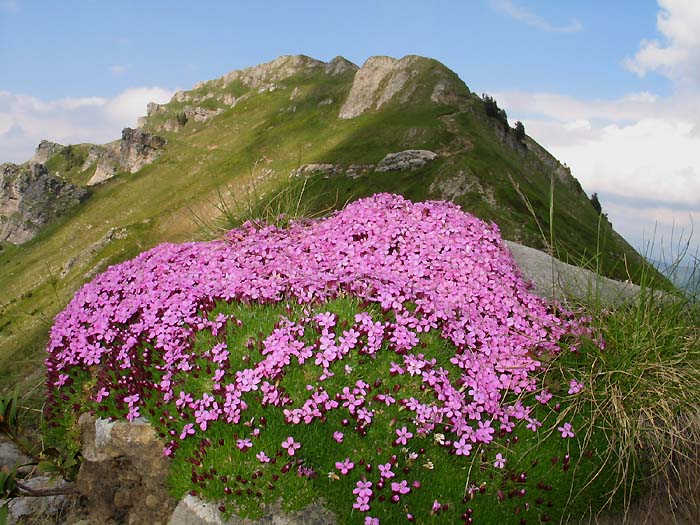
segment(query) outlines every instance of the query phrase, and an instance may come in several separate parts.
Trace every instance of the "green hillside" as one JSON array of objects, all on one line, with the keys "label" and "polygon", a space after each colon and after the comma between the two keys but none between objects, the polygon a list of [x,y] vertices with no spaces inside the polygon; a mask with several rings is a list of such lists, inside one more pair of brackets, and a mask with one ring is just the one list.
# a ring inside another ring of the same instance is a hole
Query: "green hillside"
[{"label": "green hillside", "polygon": [[[122,173],[94,187],[91,198],[23,245],[0,244],[0,384],[4,385],[40,367],[48,331],[54,315],[67,303],[76,289],[106,267],[164,241],[179,242],[203,237],[200,221],[216,221],[223,200],[230,208],[248,202],[251,195],[265,196],[297,180],[289,175],[302,166],[314,163],[333,164],[335,172],[309,172],[303,198],[308,209],[319,211],[342,207],[346,202],[378,192],[400,193],[413,200],[450,199],[469,212],[498,224],[505,238],[542,249],[550,230],[550,184],[554,181],[554,234],[558,256],[571,262],[591,258],[599,252],[601,273],[621,279],[637,279],[644,260],[601,218],[572,174],[528,136],[521,140],[498,116],[489,116],[483,100],[469,89],[455,74],[435,60],[410,56],[398,61],[380,60],[374,73],[365,66],[359,71],[341,58],[325,64],[306,57],[282,57],[273,62],[205,83],[188,92],[176,94],[169,104],[155,108],[142,124],[144,130],[168,139],[157,161],[132,174]],[[439,157],[416,170],[377,172],[373,170],[385,155],[410,149],[431,150]],[[68,155],[48,159],[47,165],[75,183],[86,184],[92,173],[82,170],[89,146],[80,144]],[[351,118],[338,118],[350,96],[358,96],[365,109]],[[367,72],[369,80],[364,91],[356,78]],[[364,173],[356,178],[346,175],[352,165]]]}]

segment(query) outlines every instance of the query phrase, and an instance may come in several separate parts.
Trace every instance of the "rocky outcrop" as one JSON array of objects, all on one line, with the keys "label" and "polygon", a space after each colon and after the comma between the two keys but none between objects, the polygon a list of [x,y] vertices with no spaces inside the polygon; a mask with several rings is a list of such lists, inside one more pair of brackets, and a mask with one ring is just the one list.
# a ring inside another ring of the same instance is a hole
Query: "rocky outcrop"
[{"label": "rocky outcrop", "polygon": [[282,56],[270,62],[256,66],[238,70],[231,71],[215,82],[225,88],[233,82],[237,81],[249,88],[268,90],[278,82],[303,72],[322,71],[331,75],[338,75],[351,70],[356,70],[358,67],[340,56],[327,63],[302,55]]},{"label": "rocky outcrop", "polygon": [[110,524],[125,523],[137,525],[166,524],[175,506],[175,502],[169,497],[165,483],[169,465],[168,460],[162,455],[163,444],[151,426],[143,420],[110,422],[84,413],[79,420],[83,455],[84,459],[77,478],[77,488],[86,503],[72,520],[83,519],[90,523]]},{"label": "rocky outcrop", "polygon": [[355,72],[359,69],[358,66],[341,56],[337,56],[324,65],[324,69],[325,73],[334,76],[338,76],[350,71]]},{"label": "rocky outcrop", "polygon": [[197,107],[186,106],[183,111],[188,121],[191,120],[197,122],[205,122],[211,118],[223,113],[224,109],[220,108],[213,110]]},{"label": "rocky outcrop", "polygon": [[83,169],[85,169],[96,162],[96,170],[88,182],[88,186],[98,184],[111,178],[118,172],[124,172],[134,173],[158,158],[167,142],[164,138],[139,129],[125,128],[122,133],[122,140],[105,145],[92,145]]},{"label": "rocky outcrop", "polygon": [[433,161],[439,156],[435,153],[428,150],[406,150],[400,152],[387,154],[378,164],[375,171],[380,172],[397,171],[414,170],[422,167],[428,163]]},{"label": "rocky outcrop", "polygon": [[[342,119],[351,119],[371,110],[377,110],[392,100],[404,103],[410,100],[413,94],[423,82],[430,82],[433,86],[431,94],[424,97],[436,104],[458,104],[465,100],[469,92],[465,85],[451,72],[441,65],[428,59],[414,55],[410,55],[399,59],[383,56],[370,57],[356,73],[349,94],[338,115]],[[427,78],[422,77],[429,69],[429,74]]]},{"label": "rocky outcrop", "polygon": [[17,165],[8,163],[0,165],[0,240],[18,244],[28,241],[43,227],[56,219],[88,197],[89,191],[49,174],[43,164],[31,164]]},{"label": "rocky outcrop", "polygon": [[355,179],[365,176],[374,171],[375,165],[373,164],[353,164],[348,167],[346,172],[346,176],[350,178]]},{"label": "rocky outcrop", "polygon": [[42,140],[36,149],[35,153],[30,160],[30,163],[35,163],[44,164],[50,158],[64,150],[66,146],[46,140]]},{"label": "rocky outcrop", "polygon": [[101,183],[111,178],[119,172],[120,166],[118,151],[119,149],[119,143],[115,142],[105,145],[94,145],[91,147],[83,169],[87,169],[94,164],[95,166],[95,171],[86,185],[90,186]]},{"label": "rocky outcrop", "polygon": [[304,165],[292,171],[291,176],[296,177],[311,176],[320,174],[327,178],[330,176],[342,173],[342,167],[338,165],[329,163],[313,163]]},{"label": "rocky outcrop", "polygon": [[122,168],[130,173],[134,173],[157,159],[160,155],[164,146],[166,145],[167,140],[163,138],[138,129],[125,128],[122,133],[122,139],[119,145],[119,162]]},{"label": "rocky outcrop", "polygon": [[357,72],[348,96],[339,113],[340,118],[347,119],[356,117],[370,109],[378,109],[404,86],[409,74],[407,68],[412,57],[406,57],[400,60],[385,56],[375,56],[369,58]]}]

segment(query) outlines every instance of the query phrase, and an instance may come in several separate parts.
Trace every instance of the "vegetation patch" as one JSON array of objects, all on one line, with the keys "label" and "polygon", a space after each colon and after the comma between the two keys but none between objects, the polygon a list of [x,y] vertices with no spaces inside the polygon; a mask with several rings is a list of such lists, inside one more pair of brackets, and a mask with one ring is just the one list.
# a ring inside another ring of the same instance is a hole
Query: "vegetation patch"
[{"label": "vegetation patch", "polygon": [[261,503],[281,500],[286,508],[299,508],[319,498],[345,523],[476,523],[557,521],[603,501],[613,481],[599,474],[607,442],[604,431],[586,431],[585,411],[566,410],[585,388],[577,377],[548,365],[562,354],[578,354],[581,342],[591,338],[591,330],[571,313],[557,309],[529,293],[496,228],[460,211],[454,204],[434,202],[414,204],[398,196],[383,194],[354,203],[325,220],[292,220],[286,228],[248,222],[217,242],[161,245],[102,274],[80,290],[52,327],[47,363],[49,436],[62,436],[65,445],[75,447],[77,413],[89,409],[105,417],[148,418],[166,441],[164,453],[172,458],[170,482],[174,497],[190,492],[221,503],[221,511],[255,517],[261,514]]}]

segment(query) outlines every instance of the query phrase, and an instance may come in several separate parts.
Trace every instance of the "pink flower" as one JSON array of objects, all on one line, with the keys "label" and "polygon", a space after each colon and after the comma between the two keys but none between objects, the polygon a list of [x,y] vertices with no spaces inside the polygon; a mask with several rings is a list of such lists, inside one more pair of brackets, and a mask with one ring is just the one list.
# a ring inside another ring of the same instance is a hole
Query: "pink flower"
[{"label": "pink flower", "polygon": [[455,452],[457,456],[458,455],[469,456],[472,449],[473,448],[471,444],[467,443],[464,437],[459,440],[459,441],[454,443]]},{"label": "pink flower", "polygon": [[357,497],[355,504],[354,502],[352,507],[362,512],[365,512],[370,510],[369,502],[369,498],[365,497]]},{"label": "pink flower", "polygon": [[195,432],[193,423],[189,423],[184,426],[180,435],[180,440],[184,440],[188,435],[193,435]]},{"label": "pink flower", "polygon": [[342,432],[336,431],[333,434],[333,439],[338,443],[342,443],[344,438],[344,434]]},{"label": "pink flower", "polygon": [[544,389],[541,393],[535,396],[535,399],[539,401],[542,404],[547,404],[552,398],[552,394],[546,389]]},{"label": "pink flower", "polygon": [[252,443],[250,439],[246,438],[247,439],[238,439],[237,442],[237,448],[244,452],[248,449],[253,447]]},{"label": "pink flower", "polygon": [[397,437],[396,442],[397,444],[406,445],[408,440],[414,436],[405,426],[400,429],[396,430]]},{"label": "pink flower", "polygon": [[506,464],[506,460],[502,455],[501,453],[497,453],[495,459],[494,463],[494,467],[500,469],[504,468],[505,464]]},{"label": "pink flower", "polygon": [[406,480],[402,480],[402,481],[398,483],[396,482],[392,482],[391,485],[391,489],[393,493],[396,493],[402,495],[406,494],[410,492],[410,489]]},{"label": "pink flower", "polygon": [[562,438],[571,438],[575,435],[572,429],[572,425],[568,422],[564,422],[563,426],[558,427],[557,429],[561,432]]},{"label": "pink flower", "polygon": [[527,428],[533,431],[533,432],[537,432],[538,428],[541,427],[542,423],[536,419],[528,418]]},{"label": "pink flower", "polygon": [[262,451],[258,453],[257,452],[256,457],[260,463],[268,463],[271,461],[264,451]]},{"label": "pink flower", "polygon": [[387,463],[385,464],[381,464],[378,466],[380,473],[381,477],[387,479],[393,478],[395,475],[393,471],[392,470],[392,465],[391,463]]},{"label": "pink flower", "polygon": [[285,449],[290,456],[294,456],[297,450],[301,448],[301,444],[295,441],[293,437],[289,436],[286,440],[282,442],[281,446]]},{"label": "pink flower", "polygon": [[572,379],[569,384],[569,387],[568,394],[572,395],[578,393],[582,390],[584,385],[576,380]]},{"label": "pink flower", "polygon": [[336,469],[340,471],[342,475],[347,475],[349,471],[353,469],[355,464],[351,462],[349,458],[344,458],[346,459],[342,462],[336,462],[335,465]]},{"label": "pink flower", "polygon": [[373,492],[371,489],[373,483],[369,481],[357,481],[355,490],[353,488],[353,494],[356,494],[358,498],[370,498]]},{"label": "pink flower", "polygon": [[364,521],[364,525],[380,525],[380,522],[378,518],[374,518],[369,516],[366,516]]}]

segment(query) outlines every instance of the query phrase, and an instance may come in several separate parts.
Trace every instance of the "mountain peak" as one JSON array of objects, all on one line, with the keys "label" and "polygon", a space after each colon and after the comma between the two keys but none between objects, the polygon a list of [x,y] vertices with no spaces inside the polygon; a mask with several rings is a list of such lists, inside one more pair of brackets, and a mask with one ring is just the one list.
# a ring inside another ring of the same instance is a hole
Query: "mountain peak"
[{"label": "mountain peak", "polygon": [[356,74],[349,94],[338,115],[342,119],[351,119],[371,110],[379,109],[391,100],[396,99],[400,102],[408,102],[419,88],[431,88],[429,98],[435,104],[452,104],[461,96],[469,96],[469,91],[461,80],[449,69],[437,61],[416,55],[407,55],[400,59],[387,56],[373,56],[368,58]]}]

